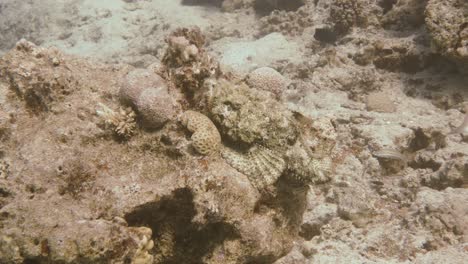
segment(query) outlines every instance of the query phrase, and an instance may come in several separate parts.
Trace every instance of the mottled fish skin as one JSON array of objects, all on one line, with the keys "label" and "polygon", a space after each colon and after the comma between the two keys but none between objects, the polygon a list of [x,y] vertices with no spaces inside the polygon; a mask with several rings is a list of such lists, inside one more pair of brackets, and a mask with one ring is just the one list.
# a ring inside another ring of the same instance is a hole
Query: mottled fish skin
[{"label": "mottled fish skin", "polygon": [[222,155],[228,164],[240,172],[248,176],[253,185],[258,189],[262,189],[275,183],[282,174],[286,167],[286,164],[283,158],[276,152],[260,146],[254,146],[246,153],[241,153],[228,148],[223,148]]}]

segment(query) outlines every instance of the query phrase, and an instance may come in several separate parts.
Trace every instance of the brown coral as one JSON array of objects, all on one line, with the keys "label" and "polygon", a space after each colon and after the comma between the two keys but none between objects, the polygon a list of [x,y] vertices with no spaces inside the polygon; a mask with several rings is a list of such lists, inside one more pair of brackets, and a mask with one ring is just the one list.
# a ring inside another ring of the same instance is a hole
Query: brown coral
[{"label": "brown coral", "polygon": [[216,153],[219,151],[221,144],[221,137],[216,127],[210,119],[206,116],[200,113],[190,110],[183,113],[180,119],[182,124],[190,131],[193,132],[191,139],[192,139],[192,144],[196,151],[203,155],[211,155]]}]

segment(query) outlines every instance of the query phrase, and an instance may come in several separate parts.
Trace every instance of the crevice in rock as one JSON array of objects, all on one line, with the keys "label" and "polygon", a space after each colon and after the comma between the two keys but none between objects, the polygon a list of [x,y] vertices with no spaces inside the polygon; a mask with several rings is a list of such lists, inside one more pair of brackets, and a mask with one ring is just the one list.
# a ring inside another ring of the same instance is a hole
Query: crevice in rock
[{"label": "crevice in rock", "polygon": [[321,28],[318,28],[316,29],[314,34],[314,38],[318,41],[330,44],[334,44],[338,39],[339,35],[331,28],[329,27],[325,27]]},{"label": "crevice in rock", "polygon": [[215,248],[225,240],[233,239],[239,237],[234,227],[224,222],[209,223],[204,225],[192,222],[192,218],[196,215],[195,205],[193,201],[193,194],[191,190],[187,188],[181,188],[175,190],[169,195],[163,197],[157,201],[144,204],[136,208],[124,217],[130,226],[146,226],[152,229],[154,242],[155,246],[151,253],[155,256],[157,263],[173,264],[180,263],[203,263],[203,258],[210,255]]},{"label": "crevice in rock", "polygon": [[417,129],[414,133],[414,137],[411,141],[409,145],[410,150],[414,152],[428,147],[430,142],[430,139],[426,136],[422,130],[423,129]]},{"label": "crevice in rock", "polygon": [[399,0],[382,0],[378,3],[381,8],[382,6],[383,12],[383,14],[385,14],[390,11],[393,7],[398,1]]},{"label": "crevice in rock", "polygon": [[421,161],[417,160],[418,161],[413,161],[408,165],[414,169],[425,169],[427,168],[433,170],[431,171],[435,171],[439,170],[442,164],[437,162],[434,160]]},{"label": "crevice in rock", "polygon": [[309,241],[314,237],[320,235],[320,228],[319,226],[306,224],[307,225],[302,225],[299,234],[299,236],[303,238],[308,241]]},{"label": "crevice in rock", "polygon": [[302,216],[306,208],[306,198],[308,187],[306,186],[291,186],[291,183],[284,178],[286,177],[281,177],[276,184],[276,189],[275,196],[265,195],[258,201],[255,207],[255,213],[263,214],[265,210],[272,209],[278,212],[282,216],[281,219],[276,219],[280,222],[285,222],[291,231],[295,233],[299,232],[300,227],[302,220]]}]

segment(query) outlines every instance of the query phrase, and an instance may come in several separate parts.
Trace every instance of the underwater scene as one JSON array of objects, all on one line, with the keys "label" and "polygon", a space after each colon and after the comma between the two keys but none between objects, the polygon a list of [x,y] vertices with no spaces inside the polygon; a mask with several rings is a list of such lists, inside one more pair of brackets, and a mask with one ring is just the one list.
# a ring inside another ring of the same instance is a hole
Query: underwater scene
[{"label": "underwater scene", "polygon": [[468,264],[468,0],[0,0],[0,264],[335,264]]}]

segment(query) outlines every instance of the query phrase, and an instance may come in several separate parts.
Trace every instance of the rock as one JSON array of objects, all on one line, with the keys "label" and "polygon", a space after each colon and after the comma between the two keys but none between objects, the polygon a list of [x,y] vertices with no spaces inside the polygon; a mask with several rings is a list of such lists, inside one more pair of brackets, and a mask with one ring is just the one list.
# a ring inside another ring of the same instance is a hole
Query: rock
[{"label": "rock", "polygon": [[433,235],[427,246],[434,250],[451,244],[455,244],[459,241],[467,241],[468,235],[466,231],[468,228],[468,214],[463,206],[468,202],[468,190],[459,188],[456,189],[448,188],[443,191],[438,191],[424,188],[417,194],[415,202],[411,209],[412,212],[418,216],[413,220],[415,224],[420,223]]},{"label": "rock", "polygon": [[468,257],[468,253],[466,249],[468,243],[466,243],[456,246],[452,246],[440,249],[440,250],[429,251],[428,253],[424,254],[418,254],[413,262],[416,264],[430,264],[441,263],[445,262],[449,259],[451,264],[464,264]]},{"label": "rock", "polygon": [[376,198],[371,192],[365,191],[365,188],[357,184],[351,188],[335,188],[333,191],[338,204],[337,212],[339,216],[343,219],[352,221],[356,226],[363,226],[368,223],[375,214],[375,206]]},{"label": "rock", "polygon": [[433,55],[429,48],[424,45],[420,44],[415,40],[416,36],[412,36],[407,38],[389,39],[377,39],[369,50],[369,53],[373,53],[372,57],[374,65],[378,68],[384,69],[395,72],[399,72],[414,73],[419,72],[429,67],[433,61]]},{"label": "rock", "polygon": [[221,146],[221,137],[216,127],[210,119],[204,115],[200,113],[190,110],[183,113],[181,117],[181,122],[189,131],[193,133],[191,138],[193,147],[195,148],[197,152],[203,155],[209,155],[219,153]]},{"label": "rock", "polygon": [[[135,263],[152,263],[152,257],[149,253],[153,246],[151,229],[144,227],[127,227],[115,224],[106,220],[81,220],[73,222],[66,222],[71,219],[63,214],[50,218],[54,213],[50,211],[40,211],[43,213],[35,213],[35,218],[21,225],[26,228],[30,225],[39,225],[44,227],[55,224],[55,228],[36,230],[25,234],[19,229],[3,229],[0,233],[0,262],[5,263],[23,262],[27,259],[40,258],[46,258],[49,263],[74,263],[78,261],[95,262],[109,261],[114,262],[123,262],[126,258],[135,261],[144,261]],[[118,252],[112,249],[121,248]]]},{"label": "rock", "polygon": [[64,56],[59,50],[54,48],[46,49],[39,47],[32,43],[22,39],[17,43],[14,51],[8,53],[0,59],[0,76],[10,78],[9,87],[24,102],[26,107],[34,114],[38,114],[51,111],[56,104],[77,89],[78,80],[75,77],[65,65],[57,65],[53,62]]},{"label": "rock", "polygon": [[400,30],[409,29],[413,29],[418,27],[424,24],[424,11],[428,0],[404,0],[397,2],[386,12],[381,21],[385,28],[395,29]]},{"label": "rock", "polygon": [[252,4],[253,0],[226,0],[222,1],[221,9],[225,12],[232,12],[236,10],[241,8],[246,7]]},{"label": "rock", "polygon": [[433,42],[433,46],[436,51],[452,59],[459,64],[463,71],[467,71],[468,67],[468,28],[466,25],[466,20],[468,9],[468,3],[463,0],[431,0],[427,2],[426,13],[426,25],[431,35]]},{"label": "rock", "polygon": [[337,216],[337,207],[335,204],[327,203],[322,203],[324,204],[319,204],[312,208],[308,208],[304,213],[301,228],[301,236],[308,240],[315,236],[320,234],[320,228],[324,225],[328,223],[331,219]]}]

